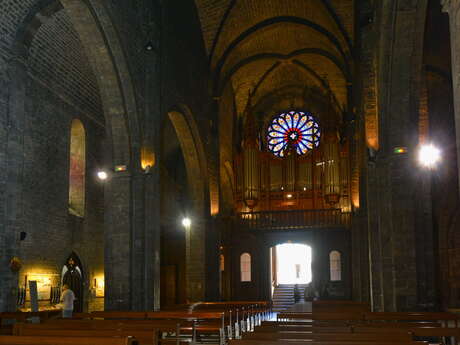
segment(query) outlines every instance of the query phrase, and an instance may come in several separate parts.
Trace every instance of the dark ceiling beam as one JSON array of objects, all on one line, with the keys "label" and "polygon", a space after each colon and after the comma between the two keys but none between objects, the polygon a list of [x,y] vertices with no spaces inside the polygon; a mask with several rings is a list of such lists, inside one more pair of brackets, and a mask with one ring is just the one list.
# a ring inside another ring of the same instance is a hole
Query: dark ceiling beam
[{"label": "dark ceiling beam", "polygon": [[347,65],[343,64],[337,57],[326,50],[318,48],[304,48],[292,52],[288,54],[270,53],[263,53],[251,56],[241,61],[231,68],[220,83],[220,77],[217,81],[218,85],[218,91],[217,96],[221,95],[225,87],[234,74],[238,72],[242,68],[252,63],[257,61],[274,59],[279,60],[289,60],[294,58],[300,55],[307,54],[311,54],[323,56],[332,62],[343,73],[344,79],[348,82],[352,79]]},{"label": "dark ceiling beam", "polygon": [[244,40],[258,31],[264,28],[281,23],[290,23],[297,24],[309,27],[316,31],[320,34],[324,36],[337,48],[345,62],[352,57],[345,54],[337,38],[333,34],[323,27],[304,18],[289,16],[281,16],[279,17],[270,18],[256,24],[242,33],[230,43],[217,63],[214,73],[214,91],[218,91],[218,80],[223,67],[227,59],[233,50]]},{"label": "dark ceiling beam", "polygon": [[351,52],[353,49],[352,41],[340,18],[338,16],[333,6],[331,5],[330,0],[321,0],[321,1],[326,8],[328,12],[333,19],[336,23],[346,42],[347,42],[348,48]]},{"label": "dark ceiling beam", "polygon": [[231,2],[225,12],[220,23],[217,31],[213,41],[209,56],[209,65],[211,64],[215,51],[218,42],[222,31],[225,24],[230,14],[236,3],[236,0],[231,0]]}]

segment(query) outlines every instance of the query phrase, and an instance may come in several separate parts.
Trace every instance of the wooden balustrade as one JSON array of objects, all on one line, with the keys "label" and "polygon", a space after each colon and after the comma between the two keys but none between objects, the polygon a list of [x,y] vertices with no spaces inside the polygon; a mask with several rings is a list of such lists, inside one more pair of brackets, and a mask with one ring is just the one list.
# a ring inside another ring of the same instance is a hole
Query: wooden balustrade
[{"label": "wooden balustrade", "polygon": [[326,228],[349,227],[351,222],[351,213],[347,212],[343,212],[339,209],[323,209],[319,210],[303,210],[281,211],[244,212],[237,215],[237,220],[240,226],[252,229],[269,230],[284,230],[314,228]]}]

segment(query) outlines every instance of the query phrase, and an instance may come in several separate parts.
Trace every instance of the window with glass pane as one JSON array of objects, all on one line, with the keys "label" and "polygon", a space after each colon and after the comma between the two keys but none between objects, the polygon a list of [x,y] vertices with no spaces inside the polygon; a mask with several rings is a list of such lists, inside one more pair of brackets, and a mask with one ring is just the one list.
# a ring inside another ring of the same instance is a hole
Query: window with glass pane
[{"label": "window with glass pane", "polygon": [[331,251],[329,256],[330,262],[330,280],[333,281],[341,281],[341,256],[340,252],[336,251]]},{"label": "window with glass pane", "polygon": [[241,279],[241,282],[250,282],[251,280],[251,257],[249,253],[243,253],[240,258]]}]

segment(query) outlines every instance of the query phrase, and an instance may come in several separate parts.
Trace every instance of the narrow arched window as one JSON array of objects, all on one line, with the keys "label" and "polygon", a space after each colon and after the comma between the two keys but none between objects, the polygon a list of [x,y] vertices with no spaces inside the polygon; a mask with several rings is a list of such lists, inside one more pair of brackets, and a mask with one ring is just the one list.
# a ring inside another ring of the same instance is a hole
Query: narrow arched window
[{"label": "narrow arched window", "polygon": [[225,258],[223,254],[220,254],[219,258],[219,262],[220,272],[225,271]]},{"label": "narrow arched window", "polygon": [[85,212],[85,183],[86,161],[86,157],[85,130],[80,120],[74,119],[71,125],[70,141],[69,188],[69,212],[77,216],[83,217]]},{"label": "narrow arched window", "polygon": [[250,282],[251,280],[251,257],[249,253],[243,253],[240,258],[241,281],[242,282]]},{"label": "narrow arched window", "polygon": [[340,252],[336,251],[331,251],[329,255],[330,265],[330,280],[333,281],[341,281],[341,256]]}]

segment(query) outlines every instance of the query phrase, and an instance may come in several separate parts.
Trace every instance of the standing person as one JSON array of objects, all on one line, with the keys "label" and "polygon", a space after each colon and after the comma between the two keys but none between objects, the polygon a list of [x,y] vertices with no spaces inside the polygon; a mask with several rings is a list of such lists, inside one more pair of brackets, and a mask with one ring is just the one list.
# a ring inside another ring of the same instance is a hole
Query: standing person
[{"label": "standing person", "polygon": [[62,308],[63,306],[62,317],[65,318],[72,318],[72,315],[74,307],[75,295],[73,291],[72,291],[66,283],[62,287],[63,292],[62,293],[61,298]]}]

